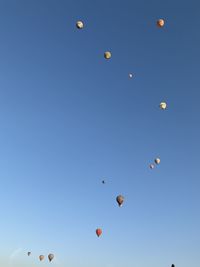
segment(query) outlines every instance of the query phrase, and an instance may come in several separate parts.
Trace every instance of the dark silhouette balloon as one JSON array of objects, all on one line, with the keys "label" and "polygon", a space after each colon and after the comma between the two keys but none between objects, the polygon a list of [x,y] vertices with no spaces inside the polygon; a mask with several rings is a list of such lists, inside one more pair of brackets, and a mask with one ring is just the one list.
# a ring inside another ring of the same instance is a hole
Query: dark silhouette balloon
[{"label": "dark silhouette balloon", "polygon": [[49,254],[48,257],[49,261],[51,262],[53,260],[54,256],[53,254]]},{"label": "dark silhouette balloon", "polygon": [[28,252],[27,255],[30,256],[31,254],[31,252]]}]

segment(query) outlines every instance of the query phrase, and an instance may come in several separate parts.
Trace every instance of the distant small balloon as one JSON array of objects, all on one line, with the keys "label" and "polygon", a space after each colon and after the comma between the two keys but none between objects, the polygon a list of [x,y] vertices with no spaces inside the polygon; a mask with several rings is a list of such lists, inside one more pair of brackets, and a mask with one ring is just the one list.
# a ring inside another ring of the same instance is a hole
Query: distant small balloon
[{"label": "distant small balloon", "polygon": [[133,76],[133,74],[131,73],[129,73],[129,77],[132,78]]},{"label": "distant small balloon", "polygon": [[76,23],[76,27],[79,29],[83,29],[84,25],[82,21],[77,21]]},{"label": "distant small balloon", "polygon": [[175,267],[174,263],[173,265],[172,263],[171,267]]},{"label": "distant small balloon", "polygon": [[118,195],[116,198],[116,200],[118,203],[119,207],[121,207],[124,201],[124,197],[122,195]]},{"label": "distant small balloon", "polygon": [[44,258],[44,255],[40,255],[39,258],[40,261],[44,260],[45,256]]},{"label": "distant small balloon", "polygon": [[156,157],[155,162],[157,165],[160,164],[160,160],[161,162],[160,158],[157,158]]},{"label": "distant small balloon", "polygon": [[159,19],[158,21],[157,19],[157,26],[159,27],[163,27],[165,23],[163,19]]},{"label": "distant small balloon", "polygon": [[102,183],[105,184],[105,180],[102,180]]},{"label": "distant small balloon", "polygon": [[48,257],[49,261],[51,262],[53,260],[54,256],[53,254],[49,254]]},{"label": "distant small balloon", "polygon": [[160,109],[164,110],[168,107],[167,106],[166,102],[161,102],[159,106],[160,106]]},{"label": "distant small balloon", "polygon": [[155,167],[154,164],[150,164],[150,169],[153,169]]},{"label": "distant small balloon", "polygon": [[96,230],[96,235],[99,237],[102,233],[102,229],[98,228]]},{"label": "distant small balloon", "polygon": [[111,57],[111,52],[108,51],[104,53],[105,60],[106,59],[110,59]]},{"label": "distant small balloon", "polygon": [[28,254],[29,257],[31,254],[31,252],[26,253]]}]

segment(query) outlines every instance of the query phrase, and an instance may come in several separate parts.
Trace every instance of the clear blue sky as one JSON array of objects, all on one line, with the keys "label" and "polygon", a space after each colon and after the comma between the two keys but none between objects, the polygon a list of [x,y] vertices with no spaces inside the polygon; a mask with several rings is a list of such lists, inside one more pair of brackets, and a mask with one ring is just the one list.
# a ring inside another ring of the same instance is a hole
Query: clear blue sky
[{"label": "clear blue sky", "polygon": [[[37,258],[39,254],[55,253],[56,258],[52,266],[89,267],[168,267],[173,263],[178,267],[200,267],[199,251],[200,247],[200,170],[200,114],[199,110],[200,88],[200,18],[199,14],[200,6],[197,0],[179,1],[84,0],[0,0],[0,213],[0,265],[4,267],[20,267],[49,266],[47,261],[40,263]],[[161,164],[153,170],[149,170],[149,165],[157,156],[161,158]],[[115,199],[118,194],[124,195],[125,201],[123,208],[118,207]],[[77,20],[83,20],[86,27],[82,30],[77,30],[75,25]],[[158,18],[165,18],[165,26],[161,29],[155,26]],[[159,109],[159,103],[164,100],[168,103],[168,109],[164,111]],[[102,55],[108,50],[112,52],[112,59],[107,62]],[[101,237],[97,238],[95,231],[98,226],[104,231]],[[27,251],[32,251],[32,257],[26,257]],[[129,71],[135,75],[131,80],[128,76]],[[106,179],[106,185],[101,184],[102,179]]]}]

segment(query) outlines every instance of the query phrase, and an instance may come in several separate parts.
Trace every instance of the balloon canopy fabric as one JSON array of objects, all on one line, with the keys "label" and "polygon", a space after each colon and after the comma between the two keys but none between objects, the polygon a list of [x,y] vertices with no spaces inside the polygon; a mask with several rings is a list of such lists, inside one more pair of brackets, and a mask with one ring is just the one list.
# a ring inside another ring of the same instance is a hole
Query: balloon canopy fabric
[{"label": "balloon canopy fabric", "polygon": [[163,19],[159,19],[158,21],[157,19],[157,26],[159,27],[163,27],[165,23]]},{"label": "balloon canopy fabric", "polygon": [[44,255],[40,255],[39,258],[40,261],[44,260]]},{"label": "balloon canopy fabric", "polygon": [[99,237],[102,233],[102,229],[98,228],[96,230],[96,235]]},{"label": "balloon canopy fabric", "polygon": [[116,198],[116,200],[119,206],[121,207],[124,201],[124,197],[122,195],[118,195]]},{"label": "balloon canopy fabric", "polygon": [[51,262],[53,260],[54,256],[53,254],[49,254],[48,257],[49,261]]},{"label": "balloon canopy fabric", "polygon": [[79,29],[83,29],[84,25],[82,21],[77,21],[76,23],[76,27]]}]

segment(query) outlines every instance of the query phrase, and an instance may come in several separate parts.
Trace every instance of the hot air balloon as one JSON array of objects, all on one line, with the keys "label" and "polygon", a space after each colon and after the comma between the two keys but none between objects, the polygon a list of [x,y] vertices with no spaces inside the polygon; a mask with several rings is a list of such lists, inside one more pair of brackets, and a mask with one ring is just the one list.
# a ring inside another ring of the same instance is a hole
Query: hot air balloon
[{"label": "hot air balloon", "polygon": [[98,237],[102,234],[102,230],[99,228],[97,229],[96,230],[96,234]]},{"label": "hot air balloon", "polygon": [[173,265],[172,263],[171,267],[175,267],[174,263]]},{"label": "hot air balloon", "polygon": [[110,59],[111,57],[111,52],[108,51],[104,53],[104,58],[106,59]]},{"label": "hot air balloon", "polygon": [[155,162],[157,165],[160,164],[160,160],[161,159],[157,158],[156,157]]},{"label": "hot air balloon", "polygon": [[160,106],[161,109],[165,110],[167,108],[167,104],[165,102],[161,102],[159,106]]},{"label": "hot air balloon", "polygon": [[105,184],[105,180],[102,180],[102,183]]},{"label": "hot air balloon", "polygon": [[131,73],[129,73],[129,78],[132,78],[133,76],[133,74]]},{"label": "hot air balloon", "polygon": [[53,254],[49,254],[48,257],[49,261],[51,262],[53,260],[54,256]]},{"label": "hot air balloon", "polygon": [[124,201],[124,197],[122,195],[118,195],[116,198],[116,200],[118,203],[119,207],[121,207]]},{"label": "hot air balloon", "polygon": [[158,21],[157,19],[157,26],[159,27],[163,27],[165,22],[164,21],[163,19],[159,19]]},{"label": "hot air balloon", "polygon": [[155,167],[154,164],[150,164],[150,169],[153,169]]},{"label": "hot air balloon", "polygon": [[79,29],[83,29],[84,25],[82,21],[77,21],[76,23],[76,27]]},{"label": "hot air balloon", "polygon": [[27,255],[30,256],[31,254],[31,252],[28,252]]},{"label": "hot air balloon", "polygon": [[45,256],[44,258],[44,255],[40,255],[39,258],[40,261],[44,260]]}]

